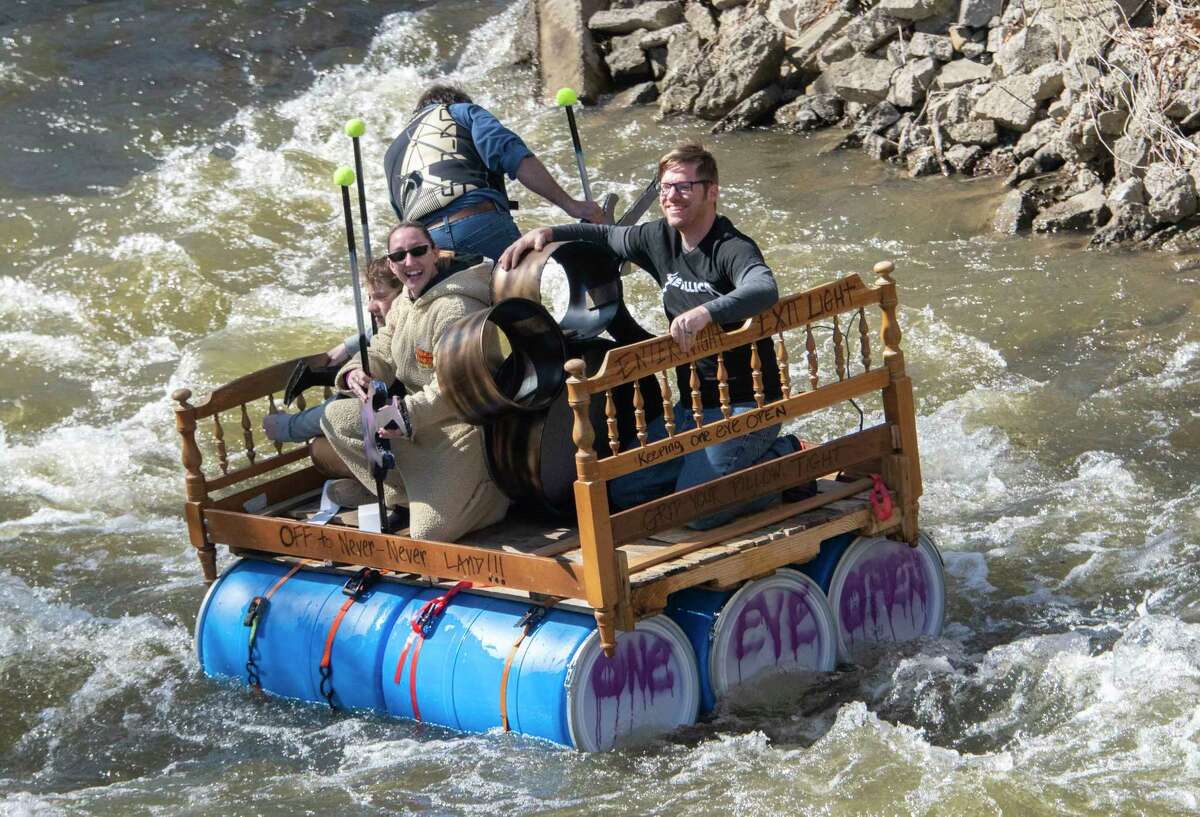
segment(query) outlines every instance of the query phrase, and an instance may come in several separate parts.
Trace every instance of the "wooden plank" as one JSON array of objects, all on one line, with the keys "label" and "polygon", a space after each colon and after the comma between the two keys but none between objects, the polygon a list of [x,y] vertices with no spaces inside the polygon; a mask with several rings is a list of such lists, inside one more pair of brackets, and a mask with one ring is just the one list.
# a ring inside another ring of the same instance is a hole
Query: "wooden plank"
[{"label": "wooden plank", "polygon": [[879,302],[879,294],[864,284],[856,273],[844,278],[782,299],[770,309],[748,320],[741,328],[726,332],[712,323],[694,337],[692,350],[686,355],[669,335],[660,336],[609,351],[597,374],[583,382],[586,393],[591,394],[673,367],[739,347],[811,321]]},{"label": "wooden plank", "polygon": [[326,478],[313,465],[246,489],[212,502],[211,507],[222,510],[230,510],[243,511],[246,502],[265,494],[266,505],[271,506],[283,501],[299,496],[322,486]]},{"label": "wooden plank", "polygon": [[219,490],[301,460],[309,456],[309,444],[304,445],[281,454],[261,460],[249,466],[235,470],[218,478],[207,480],[207,487],[210,492]]},{"label": "wooden plank", "polygon": [[814,391],[806,392],[733,417],[708,424],[644,446],[632,449],[598,462],[597,467],[601,477],[607,481],[644,467],[670,460],[696,450],[762,429],[835,404],[856,396],[885,388],[890,383],[887,369],[879,369],[823,386]]},{"label": "wooden plank", "polygon": [[264,397],[268,394],[283,390],[292,371],[300,361],[308,361],[311,366],[323,366],[327,357],[322,353],[281,362],[244,376],[219,387],[194,406],[196,419],[208,417],[219,412],[223,412],[247,402]]},{"label": "wooden plank", "polygon": [[635,612],[639,616],[663,609],[670,594],[685,588],[710,583],[715,587],[733,587],[750,578],[787,565],[801,563],[813,559],[818,554],[821,542],[833,536],[863,528],[871,519],[871,509],[865,509],[838,517],[826,523],[790,536],[730,555],[725,558],[648,581],[634,579],[631,597]]},{"label": "wooden plank", "polygon": [[662,549],[653,555],[633,560],[630,565],[630,573],[635,573],[685,554],[721,543],[728,543],[732,538],[792,516],[806,512],[825,504],[869,490],[873,482],[868,479],[838,486],[817,496],[794,503],[785,503],[778,507],[770,508],[711,531],[701,538],[685,541]]},{"label": "wooden plank", "polygon": [[765,462],[681,492],[637,506],[612,516],[612,540],[619,545],[678,525],[775,490],[801,484],[836,469],[891,451],[891,432],[889,424],[879,425],[776,459]]},{"label": "wooden plank", "polygon": [[582,596],[582,569],[572,562],[455,544],[426,541],[341,527],[314,525],[287,519],[267,518],[237,512],[205,509],[204,517],[210,538],[215,542],[240,548],[297,557],[343,562],[443,579],[466,580],[483,584],[508,587],[567,597]]}]

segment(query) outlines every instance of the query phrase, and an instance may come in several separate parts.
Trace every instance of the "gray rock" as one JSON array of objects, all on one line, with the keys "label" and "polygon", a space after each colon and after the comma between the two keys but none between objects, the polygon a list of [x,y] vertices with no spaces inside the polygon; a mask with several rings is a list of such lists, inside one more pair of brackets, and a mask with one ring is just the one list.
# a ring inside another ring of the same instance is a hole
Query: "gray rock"
[{"label": "gray rock", "polygon": [[867,105],[872,105],[885,99],[890,89],[890,82],[893,66],[887,61],[859,55],[830,66],[830,71],[837,69],[833,82],[833,90],[846,100]]},{"label": "gray rock", "polygon": [[1102,135],[1112,137],[1124,134],[1126,124],[1130,116],[1129,112],[1124,110],[1109,110],[1098,113],[1095,118],[1096,126]]},{"label": "gray rock", "polygon": [[1005,30],[998,25],[993,27],[989,27],[986,43],[987,52],[995,54],[1004,44]]},{"label": "gray rock", "polygon": [[844,34],[856,51],[863,53],[871,52],[896,37],[902,24],[881,8],[877,6],[847,25],[844,30]]},{"label": "gray rock", "polygon": [[922,103],[937,71],[937,64],[930,56],[912,62],[896,71],[891,80],[891,86],[886,99],[893,105],[904,108],[915,108]]},{"label": "gray rock", "polygon": [[1003,127],[1020,132],[1028,131],[1038,117],[1038,107],[1032,96],[1034,81],[1027,75],[1019,75],[996,82],[974,105],[973,114],[975,118],[994,120]]},{"label": "gray rock", "polygon": [[868,134],[863,140],[863,148],[865,153],[872,158],[880,161],[889,159],[896,155],[897,151],[897,147],[896,143],[885,137],[879,134]]},{"label": "gray rock", "polygon": [[1096,186],[1090,190],[1073,196],[1065,201],[1053,205],[1042,212],[1033,220],[1032,227],[1034,231],[1043,233],[1070,230],[1078,230],[1091,231],[1106,223],[1110,217],[1102,186]]},{"label": "gray rock", "polygon": [[915,57],[931,57],[942,62],[949,62],[954,56],[954,50],[949,38],[943,35],[920,33],[913,34],[907,45],[908,55]]},{"label": "gray rock", "polygon": [[923,20],[946,12],[951,6],[955,4],[957,0],[880,0],[878,7],[894,18],[902,20],[912,21]]},{"label": "gray rock", "polygon": [[611,9],[598,11],[588,19],[588,27],[593,31],[614,34],[629,34],[639,29],[656,30],[680,22],[683,18],[683,10],[678,0],[652,0],[632,8],[624,9]]},{"label": "gray rock", "polygon": [[1073,60],[1068,61],[1064,69],[1063,79],[1065,87],[1076,93],[1084,91],[1098,83],[1102,75],[1100,69],[1092,65]]},{"label": "gray rock", "polygon": [[840,97],[832,94],[810,96],[803,96],[779,108],[774,115],[776,123],[792,130],[803,131],[831,125],[841,120],[844,112],[844,104]]},{"label": "gray rock", "polygon": [[1019,161],[1032,156],[1037,150],[1057,136],[1059,128],[1058,123],[1048,119],[1043,119],[1035,123],[1029,130],[1020,137],[1014,146],[1014,157]]},{"label": "gray rock", "polygon": [[1022,190],[1014,189],[1005,196],[993,219],[993,228],[995,232],[1010,235],[1014,235],[1023,230],[1028,229],[1036,212],[1036,206],[1032,196]]},{"label": "gray rock", "polygon": [[971,145],[957,144],[945,151],[945,159],[956,172],[966,175],[970,175],[975,165],[985,152],[983,148],[977,145]]},{"label": "gray rock", "polygon": [[837,123],[845,114],[845,104],[842,98],[834,94],[820,94],[810,97],[810,106],[813,111],[825,124],[832,125]]},{"label": "gray rock", "polygon": [[659,103],[659,116],[663,117],[675,114],[686,113],[691,110],[700,91],[700,86],[689,82],[679,82],[668,84],[664,83],[660,90]]},{"label": "gray rock", "polygon": [[1047,117],[1060,122],[1068,116],[1075,100],[1073,92],[1067,89],[1062,92],[1060,97],[1051,102],[1047,108]]},{"label": "gray rock", "polygon": [[972,146],[993,147],[998,143],[999,137],[998,131],[994,122],[990,120],[973,120],[947,126],[946,131],[948,138],[955,143]]},{"label": "gray rock", "polygon": [[1198,203],[1196,187],[1191,175],[1187,171],[1164,162],[1153,162],[1147,170],[1144,179],[1149,211],[1156,220],[1171,223],[1176,223],[1197,212]]},{"label": "gray rock", "polygon": [[912,178],[940,173],[941,169],[934,146],[921,146],[908,153],[905,159],[909,174]]},{"label": "gray rock", "polygon": [[659,91],[655,83],[651,81],[647,81],[632,86],[614,95],[607,103],[607,107],[618,108],[625,108],[652,103],[659,98]]},{"label": "gray rock", "polygon": [[[817,60],[823,48],[833,41],[853,17],[848,11],[838,7],[804,29],[794,41],[787,44],[784,58],[802,72],[815,73],[822,69]],[[843,59],[851,55],[847,53],[837,58]],[[849,42],[845,41],[848,49]]]},{"label": "gray rock", "polygon": [[715,134],[747,129],[763,122],[778,105],[782,97],[783,91],[778,85],[772,85],[753,94],[738,105],[712,128],[711,132]]},{"label": "gray rock", "polygon": [[1006,179],[1004,183],[1008,186],[1015,186],[1020,182],[1030,178],[1036,174],[1038,170],[1038,166],[1036,161],[1031,156],[1020,161]]},{"label": "gray rock", "polygon": [[1054,31],[1039,22],[1022,28],[1008,38],[995,54],[995,64],[999,67],[1002,77],[1031,72],[1040,66],[1059,59],[1059,43]]},{"label": "gray rock", "polygon": [[1158,224],[1145,205],[1134,202],[1123,203],[1113,207],[1110,200],[1111,219],[1094,233],[1088,244],[1088,249],[1103,249],[1144,240],[1154,232]]},{"label": "gray rock", "polygon": [[[688,29],[687,23],[678,23],[673,25],[653,31],[644,32],[640,37],[637,44],[644,50],[666,46],[673,35],[685,33]],[[615,43],[617,38],[613,38]]]},{"label": "gray rock", "polygon": [[750,15],[742,18],[742,24],[722,29],[720,38],[708,58],[714,69],[711,78],[703,86],[693,105],[693,112],[702,118],[718,119],[726,115],[743,100],[770,84],[779,74],[783,53],[783,35],[762,16]]},{"label": "gray rock", "polygon": [[719,11],[723,11],[744,5],[749,0],[712,0],[713,7]]},{"label": "gray rock", "polygon": [[1111,210],[1115,213],[1120,206],[1127,204],[1145,204],[1146,194],[1143,182],[1138,178],[1130,178],[1116,184],[1108,194],[1107,202]]},{"label": "gray rock", "polygon": [[716,21],[711,11],[701,3],[695,2],[684,6],[684,18],[695,33],[699,35],[702,41],[709,42],[717,39],[718,31]]},{"label": "gray rock", "polygon": [[848,59],[857,53],[847,37],[840,36],[828,41],[819,53],[819,62],[826,67],[835,63]]},{"label": "gray rock", "polygon": [[1114,162],[1114,178],[1118,181],[1122,181],[1128,178],[1144,176],[1149,165],[1151,144],[1146,138],[1130,134],[1117,139],[1112,146],[1112,150]]},{"label": "gray rock", "polygon": [[1002,11],[1003,0],[961,0],[959,9],[958,22],[963,25],[975,28],[981,28],[987,26],[990,19]]},{"label": "gray rock", "polygon": [[645,50],[645,46],[641,45],[641,40],[649,33],[644,29],[640,29],[628,35],[618,35],[611,38],[608,47],[610,53],[616,51],[625,49],[630,47],[634,47]]},{"label": "gray rock", "polygon": [[585,15],[596,8],[596,2],[582,3],[577,0],[537,0],[537,54],[544,92],[551,95],[561,87],[573,87],[583,100],[596,99],[608,86],[608,80],[603,61],[591,33],[585,24]]},{"label": "gray rock", "polygon": [[936,82],[938,88],[942,90],[948,90],[971,83],[986,82],[991,79],[991,69],[976,62],[966,59],[959,59],[946,63],[938,75]]},{"label": "gray rock", "polygon": [[929,105],[929,112],[931,117],[936,116],[937,120],[944,125],[948,125],[968,121],[971,117],[974,104],[970,96],[969,86],[961,86],[951,91],[931,98]]},{"label": "gray rock", "polygon": [[652,73],[644,51],[635,45],[610,52],[605,59],[614,82],[625,84],[650,78]]},{"label": "gray rock", "polygon": [[1200,89],[1180,89],[1173,94],[1164,109],[1164,114],[1176,121],[1183,121],[1200,110]]},{"label": "gray rock", "polygon": [[984,56],[986,49],[983,43],[969,42],[963,45],[961,52],[964,57],[969,60],[977,60]]},{"label": "gray rock", "polygon": [[1030,87],[1029,92],[1034,101],[1044,101],[1058,96],[1064,90],[1064,80],[1063,63],[1053,62],[1038,67],[1029,74]]}]

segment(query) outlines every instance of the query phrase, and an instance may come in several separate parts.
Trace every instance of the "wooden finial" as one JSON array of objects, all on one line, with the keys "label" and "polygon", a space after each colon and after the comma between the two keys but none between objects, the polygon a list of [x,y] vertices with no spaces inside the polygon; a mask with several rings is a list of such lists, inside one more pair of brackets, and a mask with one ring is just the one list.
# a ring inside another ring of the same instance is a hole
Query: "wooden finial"
[{"label": "wooden finial", "polygon": [[181,388],[172,392],[171,397],[174,401],[178,402],[184,408],[191,408],[188,402],[192,395],[191,389]]},{"label": "wooden finial", "polygon": [[567,361],[564,367],[569,376],[577,380],[583,380],[586,376],[586,366],[583,360],[578,358]]},{"label": "wooden finial", "polygon": [[894,263],[890,261],[879,261],[873,267],[873,272],[880,277],[876,282],[876,286],[895,283],[891,276],[894,271]]}]

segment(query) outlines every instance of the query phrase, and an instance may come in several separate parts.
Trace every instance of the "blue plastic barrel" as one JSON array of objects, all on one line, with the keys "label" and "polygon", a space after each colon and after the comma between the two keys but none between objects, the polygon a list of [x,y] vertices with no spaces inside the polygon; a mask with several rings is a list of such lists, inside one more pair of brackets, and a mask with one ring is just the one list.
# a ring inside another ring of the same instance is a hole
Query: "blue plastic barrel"
[{"label": "blue plastic barrel", "polygon": [[847,534],[823,541],[818,558],[799,567],[801,571],[815,580],[825,591],[837,622],[842,649],[841,658],[848,661],[856,648],[881,642],[901,642],[924,636],[938,636],[942,631],[945,608],[945,580],[941,557],[931,539],[921,531],[916,548],[884,537],[863,537]]},{"label": "blue plastic barrel", "polygon": [[710,711],[719,700],[739,685],[770,674],[793,671],[831,671],[837,662],[838,650],[836,624],[824,594],[812,579],[794,570],[782,569],[770,576],[744,584],[734,592],[719,592],[693,588],[671,594],[666,612],[686,633],[696,653],[701,679],[701,703],[703,711]]},{"label": "blue plastic barrel", "polygon": [[[604,750],[643,734],[659,733],[696,721],[701,685],[693,651],[684,633],[664,615],[642,620],[633,632],[618,634],[616,655],[604,658],[592,615],[552,608],[521,642],[513,657],[506,688],[505,708],[511,730],[588,751]],[[462,591],[451,600],[419,646],[414,697],[422,721],[477,733],[501,726],[500,687],[504,665],[522,630],[520,625],[530,603]],[[409,623],[423,604],[445,591],[384,579],[349,610],[335,637],[333,652],[335,702],[339,707],[368,709],[405,718],[413,717],[412,659],[417,646]],[[276,695],[320,702],[318,667],[331,622],[346,597],[341,592],[347,576],[304,568],[275,593],[259,625],[255,659],[263,689]],[[197,620],[196,643],[201,665],[208,675],[238,678],[244,684],[248,628],[241,623],[252,597],[262,595],[289,567],[275,562],[243,560],[226,571],[211,588]],[[397,667],[406,642],[410,646],[397,683]]]}]

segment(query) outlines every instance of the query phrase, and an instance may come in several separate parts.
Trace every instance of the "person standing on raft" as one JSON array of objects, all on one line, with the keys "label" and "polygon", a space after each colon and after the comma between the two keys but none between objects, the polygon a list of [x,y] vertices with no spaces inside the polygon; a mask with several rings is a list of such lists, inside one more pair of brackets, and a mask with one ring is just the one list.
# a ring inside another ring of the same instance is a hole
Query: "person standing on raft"
[{"label": "person standing on raft", "polygon": [[[501,520],[510,503],[491,478],[486,465],[482,430],[463,422],[440,391],[433,364],[438,342],[452,323],[490,305],[491,263],[474,254],[442,260],[428,230],[418,222],[403,222],[392,229],[387,240],[389,267],[403,284],[404,292],[394,301],[384,324],[367,348],[372,376],[390,386],[397,379],[405,386],[401,428],[379,430],[379,436],[391,439],[396,467],[388,472],[384,485],[385,505],[408,507],[411,537],[452,543],[466,533]],[[321,430],[357,479],[336,481],[330,485],[329,497],[344,508],[374,502],[374,478],[363,447],[361,405],[368,397],[372,378],[362,371],[360,358],[355,356],[337,374],[334,386],[360,400],[334,400],[326,408]]]},{"label": "person standing on raft", "polygon": [[[627,228],[583,223],[530,230],[499,257],[500,267],[510,270],[529,249],[539,250],[551,242],[581,240],[608,245],[621,259],[632,261],[650,273],[663,290],[663,304],[673,338],[686,354],[698,333],[714,321],[729,330],[778,302],[775,278],[754,241],[737,230],[727,217],[718,215],[719,178],[715,158],[698,143],[684,143],[663,156],[658,165],[659,202],[665,217]],[[799,451],[798,441],[790,435],[780,438],[777,425],[620,477],[609,483],[610,500],[615,508],[622,509],[706,482],[768,459]],[[724,353],[733,415],[756,409],[750,362],[750,345]],[[697,360],[704,423],[722,420],[715,356]],[[766,401],[781,399],[778,367],[770,338],[757,342]],[[690,368],[677,368],[678,395],[673,416],[677,433],[695,427],[691,409]],[[757,510],[778,498],[769,496],[691,523],[690,527],[709,528],[727,522],[737,514]],[[649,442],[667,437],[662,417],[648,426]]]},{"label": "person standing on raft", "polygon": [[416,104],[414,116],[386,152],[384,166],[393,209],[400,221],[418,221],[427,226],[438,247],[463,252],[474,252],[494,260],[521,235],[511,216],[504,181],[505,174],[575,218],[599,223],[605,220],[604,212],[594,201],[574,199],[567,194],[522,140],[461,90],[451,85],[435,84],[426,89]]}]

